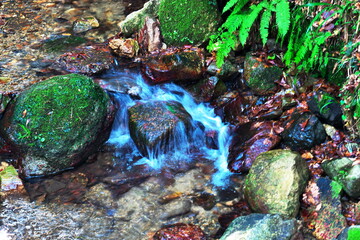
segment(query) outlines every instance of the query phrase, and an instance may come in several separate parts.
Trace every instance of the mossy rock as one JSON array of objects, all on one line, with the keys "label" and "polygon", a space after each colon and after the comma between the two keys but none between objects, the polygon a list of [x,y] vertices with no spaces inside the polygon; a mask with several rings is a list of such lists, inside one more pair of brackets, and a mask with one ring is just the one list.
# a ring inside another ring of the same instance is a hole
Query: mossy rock
[{"label": "mossy rock", "polygon": [[52,39],[46,40],[43,45],[42,48],[45,52],[50,53],[59,53],[64,52],[80,45],[88,41],[84,37],[74,36],[70,35],[72,36],[62,36]]},{"label": "mossy rock", "polygon": [[271,94],[275,92],[277,86],[275,83],[275,81],[280,79],[283,73],[282,69],[277,66],[267,66],[262,62],[258,61],[255,56],[254,58],[251,54],[247,54],[244,64],[244,77],[248,85],[256,95],[267,95]]},{"label": "mossy rock", "polygon": [[251,208],[254,212],[262,213],[279,214],[288,217],[295,217],[298,212],[300,204],[300,196],[304,191],[309,174],[306,163],[298,153],[287,150],[282,150],[273,150],[260,154],[255,160],[245,180],[244,195]]},{"label": "mossy rock", "polygon": [[130,36],[138,31],[144,26],[146,17],[157,17],[159,8],[160,0],[151,0],[144,4],[144,7],[137,11],[133,12],[126,17],[119,25],[120,28],[122,33],[126,37],[130,37]]},{"label": "mossy rock", "polygon": [[207,0],[161,0],[159,8],[159,17],[161,32],[167,45],[180,46],[187,44],[191,44],[197,46],[208,40],[210,35],[216,31],[220,22],[220,15],[216,7]]},{"label": "mossy rock", "polygon": [[5,139],[9,143],[23,155],[24,159],[23,163],[26,176],[41,175],[55,173],[74,166],[93,152],[108,138],[113,117],[112,104],[107,94],[103,91],[99,85],[94,83],[92,79],[79,74],[68,74],[70,75],[57,76],[36,84],[19,95],[17,99],[5,113],[4,117],[0,123],[0,133]]}]

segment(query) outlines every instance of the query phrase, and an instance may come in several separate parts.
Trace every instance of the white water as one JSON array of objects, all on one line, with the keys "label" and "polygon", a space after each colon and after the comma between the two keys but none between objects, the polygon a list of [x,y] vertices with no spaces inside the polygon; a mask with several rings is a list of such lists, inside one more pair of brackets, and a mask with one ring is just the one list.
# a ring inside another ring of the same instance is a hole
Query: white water
[{"label": "white water", "polygon": [[[227,167],[228,148],[230,143],[230,138],[227,125],[224,125],[219,117],[215,115],[214,111],[208,104],[200,103],[196,103],[191,95],[178,85],[172,84],[164,84],[153,86],[147,85],[140,74],[132,73],[122,73],[114,71],[106,76],[106,79],[101,83],[111,90],[115,90],[113,86],[118,86],[121,82],[126,80],[127,86],[130,78],[132,82],[130,86],[141,91],[138,95],[143,102],[150,101],[175,101],[180,102],[193,119],[194,129],[190,140],[186,135],[183,124],[177,126],[176,132],[171,140],[171,156],[167,153],[163,153],[158,149],[148,151],[149,156],[141,158],[136,164],[147,164],[155,169],[161,169],[161,167],[175,161],[191,161],[192,157],[190,151],[191,146],[195,146],[203,155],[206,158],[214,161],[214,165],[217,171],[213,176],[212,182],[215,186],[224,186],[230,174],[231,174]],[[116,145],[119,159],[127,159],[129,162],[133,156],[140,155],[133,142],[129,134],[127,109],[137,103],[127,93],[113,93],[119,105],[119,108],[111,135],[107,143]],[[200,122],[204,127],[206,131],[217,131],[217,143],[218,149],[210,149],[206,147],[205,140],[205,132],[196,126],[196,122]]]}]

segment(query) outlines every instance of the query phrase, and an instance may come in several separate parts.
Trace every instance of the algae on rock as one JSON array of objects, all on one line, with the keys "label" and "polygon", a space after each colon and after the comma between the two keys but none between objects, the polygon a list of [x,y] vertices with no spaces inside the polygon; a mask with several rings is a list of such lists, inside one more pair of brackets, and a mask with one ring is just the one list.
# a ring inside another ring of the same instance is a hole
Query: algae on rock
[{"label": "algae on rock", "polygon": [[176,46],[180,46],[186,44],[191,44],[197,46],[209,39],[210,35],[216,31],[220,22],[220,15],[216,7],[207,0],[199,0],[195,1],[191,0],[161,0],[159,8],[159,18],[161,30],[163,36],[166,44]]},{"label": "algae on rock", "polygon": [[12,145],[24,156],[23,162],[25,175],[29,176],[34,175],[41,175],[53,173],[66,169],[73,166],[85,158],[95,149],[107,139],[110,129],[112,118],[112,107],[110,99],[100,86],[94,83],[92,79],[79,74],[68,74],[70,75],[57,76],[36,84],[31,87],[19,95],[15,102],[13,102],[9,110],[5,112],[4,116],[0,124],[0,132],[4,139]]}]

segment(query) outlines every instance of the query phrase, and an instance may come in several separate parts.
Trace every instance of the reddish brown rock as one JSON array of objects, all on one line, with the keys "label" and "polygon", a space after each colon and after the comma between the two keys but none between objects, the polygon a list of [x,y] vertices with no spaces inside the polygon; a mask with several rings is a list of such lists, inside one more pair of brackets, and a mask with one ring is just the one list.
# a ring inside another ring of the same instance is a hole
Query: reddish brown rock
[{"label": "reddish brown rock", "polygon": [[310,181],[306,188],[302,198],[303,202],[304,209],[302,209],[301,214],[309,229],[313,229],[313,234],[317,239],[326,240],[335,239],[347,225],[346,224],[346,220],[341,211],[342,210],[339,193],[336,188],[335,184],[330,179],[326,178],[321,178],[314,180]]},{"label": "reddish brown rock", "polygon": [[256,158],[259,154],[270,150],[279,143],[281,138],[276,133],[275,135],[274,126],[272,122],[268,121],[269,122],[262,122],[250,123],[239,126],[235,131],[236,135],[233,137],[229,152],[229,162],[228,167],[230,171],[238,173],[243,172],[247,172],[251,168],[252,164]]},{"label": "reddish brown rock", "polygon": [[165,51],[159,53],[155,53],[148,56],[142,60],[141,70],[144,77],[148,82],[150,84],[155,84],[164,83],[172,81],[191,80],[196,80],[201,79],[205,71],[204,62],[204,58],[202,49],[193,47],[195,48],[170,48]]},{"label": "reddish brown rock", "polygon": [[138,36],[138,40],[139,44],[143,50],[147,50],[148,52],[152,52],[160,50],[163,48],[166,48],[166,46],[161,40],[161,34],[159,25],[160,25],[158,20],[153,18],[147,17],[145,19],[145,23],[142,29],[139,31]]},{"label": "reddish brown rock", "polygon": [[153,237],[153,240],[207,240],[207,238],[203,231],[202,232],[201,228],[195,225],[191,224],[178,223],[173,225],[167,226],[157,231]]},{"label": "reddish brown rock", "polygon": [[129,38],[127,39],[119,38],[121,39],[115,38],[111,40],[110,39],[109,46],[118,56],[123,57],[133,58],[134,57],[138,54],[139,49],[139,45],[137,41],[133,39]]},{"label": "reddish brown rock", "polygon": [[70,52],[60,55],[55,64],[65,71],[73,73],[80,73],[90,75],[97,73],[110,68],[110,66],[114,61],[114,57],[112,56],[110,48],[104,44],[95,44],[93,45],[87,46],[80,48],[78,48]]}]

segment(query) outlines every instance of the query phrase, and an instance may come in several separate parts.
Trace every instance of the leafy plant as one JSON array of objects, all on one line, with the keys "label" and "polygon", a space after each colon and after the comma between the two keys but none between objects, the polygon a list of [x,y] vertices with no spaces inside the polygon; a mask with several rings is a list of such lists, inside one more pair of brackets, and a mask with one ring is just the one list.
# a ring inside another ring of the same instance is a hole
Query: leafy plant
[{"label": "leafy plant", "polygon": [[246,7],[250,0],[231,0],[224,6],[223,13],[230,11],[230,14],[227,19],[219,29],[218,34],[210,36],[210,42],[208,46],[208,50],[212,51],[216,50],[217,52],[216,58],[218,67],[223,65],[225,57],[229,54],[231,50],[234,50],[239,41],[241,45],[245,45],[252,27],[256,19],[261,15],[259,33],[264,46],[268,40],[270,24],[273,13],[275,13],[276,19],[276,23],[279,38],[283,40],[289,30],[290,22],[290,11],[289,2],[286,0],[278,0],[272,1],[264,0],[257,4],[253,4],[246,8]]},{"label": "leafy plant", "polygon": [[342,190],[342,185],[336,181],[331,181],[330,186],[331,186],[331,190],[332,198],[335,198],[339,196]]}]

